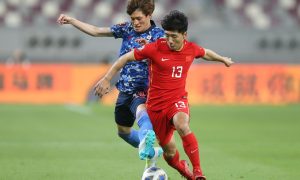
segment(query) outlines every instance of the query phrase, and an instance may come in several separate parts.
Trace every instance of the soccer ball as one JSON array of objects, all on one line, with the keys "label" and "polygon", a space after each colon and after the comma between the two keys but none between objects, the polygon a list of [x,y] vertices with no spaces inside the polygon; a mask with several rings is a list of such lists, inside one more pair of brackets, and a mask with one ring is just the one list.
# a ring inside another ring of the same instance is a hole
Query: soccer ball
[{"label": "soccer ball", "polygon": [[151,167],[147,169],[146,169],[143,174],[142,179],[143,180],[167,180],[168,178],[168,177],[165,171],[162,169],[158,167]]}]

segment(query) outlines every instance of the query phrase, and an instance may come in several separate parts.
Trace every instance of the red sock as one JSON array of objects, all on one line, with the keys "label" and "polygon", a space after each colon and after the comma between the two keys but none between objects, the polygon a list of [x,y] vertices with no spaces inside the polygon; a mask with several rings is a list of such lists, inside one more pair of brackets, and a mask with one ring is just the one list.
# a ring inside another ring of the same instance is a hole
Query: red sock
[{"label": "red sock", "polygon": [[179,159],[179,153],[176,149],[176,154],[171,158],[167,158],[164,154],[164,158],[170,166],[177,170],[180,174],[188,179],[192,179],[193,173],[186,169],[186,167],[182,160],[181,162]]},{"label": "red sock", "polygon": [[195,133],[191,133],[189,134],[180,138],[182,138],[183,147],[193,166],[193,169],[196,170],[196,169],[201,171],[200,162],[200,157],[199,153],[198,144],[197,140],[194,134]]},{"label": "red sock", "polygon": [[176,154],[171,158],[167,158],[164,153],[164,158],[170,166],[176,169],[178,169],[179,164],[180,166],[179,159],[179,153],[176,149]]}]

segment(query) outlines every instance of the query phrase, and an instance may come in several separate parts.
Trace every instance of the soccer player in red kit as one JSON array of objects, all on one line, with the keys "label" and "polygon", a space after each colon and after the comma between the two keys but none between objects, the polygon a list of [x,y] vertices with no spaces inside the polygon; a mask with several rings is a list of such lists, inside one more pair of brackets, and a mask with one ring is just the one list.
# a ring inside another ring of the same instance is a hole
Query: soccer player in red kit
[{"label": "soccer player in red kit", "polygon": [[[128,53],[121,57],[116,61],[108,72],[95,86],[95,93],[100,96],[107,94],[110,87],[110,82],[112,78],[128,61],[149,59],[149,69],[150,73],[149,78],[150,83],[149,86],[147,102],[147,111],[149,115],[158,140],[164,151],[164,158],[170,166],[176,169],[186,178],[190,180],[205,180],[206,178],[202,172],[200,164],[200,158],[198,144],[196,137],[189,127],[189,119],[188,94],[185,89],[187,74],[194,58],[202,58],[211,61],[218,61],[223,63],[228,67],[233,63],[230,58],[221,56],[211,50],[202,47],[186,40],[188,23],[187,18],[183,13],[176,10],[166,15],[162,21],[162,26],[165,32],[166,38],[157,40],[156,42],[150,43],[142,47]],[[176,147],[175,141],[173,133],[176,129],[182,140],[183,147],[193,166],[193,172],[190,171],[187,162],[179,159],[179,153]]]}]

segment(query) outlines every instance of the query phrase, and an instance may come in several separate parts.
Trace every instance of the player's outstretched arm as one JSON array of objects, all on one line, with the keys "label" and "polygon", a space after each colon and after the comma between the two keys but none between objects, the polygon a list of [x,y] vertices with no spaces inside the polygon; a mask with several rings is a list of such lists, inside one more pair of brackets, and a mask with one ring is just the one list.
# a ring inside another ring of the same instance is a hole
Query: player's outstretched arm
[{"label": "player's outstretched arm", "polygon": [[213,51],[209,49],[205,49],[205,54],[203,58],[206,60],[211,61],[216,61],[224,63],[227,67],[231,66],[234,62],[230,59],[232,58],[225,57],[220,55]]},{"label": "player's outstretched arm", "polygon": [[99,96],[100,98],[104,95],[108,93],[110,90],[110,83],[113,77],[120,71],[122,67],[124,67],[127,62],[135,60],[134,53],[134,51],[132,51],[125,54],[118,59],[111,67],[105,75],[105,76],[98,81],[94,87],[95,95]]},{"label": "player's outstretched arm", "polygon": [[109,27],[97,27],[80,21],[75,18],[64,14],[60,14],[59,18],[57,20],[58,23],[62,25],[66,24],[70,24],[72,25],[81,31],[92,36],[97,37],[112,37],[113,35]]}]

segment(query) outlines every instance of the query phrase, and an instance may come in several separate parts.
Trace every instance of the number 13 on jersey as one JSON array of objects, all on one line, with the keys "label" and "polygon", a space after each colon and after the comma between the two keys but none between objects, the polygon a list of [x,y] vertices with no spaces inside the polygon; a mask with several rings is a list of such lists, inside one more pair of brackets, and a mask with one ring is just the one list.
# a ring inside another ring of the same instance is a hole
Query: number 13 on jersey
[{"label": "number 13 on jersey", "polygon": [[181,66],[173,66],[172,69],[172,77],[175,78],[173,77],[177,78],[181,78],[182,77],[183,67]]},{"label": "number 13 on jersey", "polygon": [[175,105],[177,109],[181,109],[186,108],[186,106],[185,102],[181,101],[177,101],[179,102],[175,103]]}]

